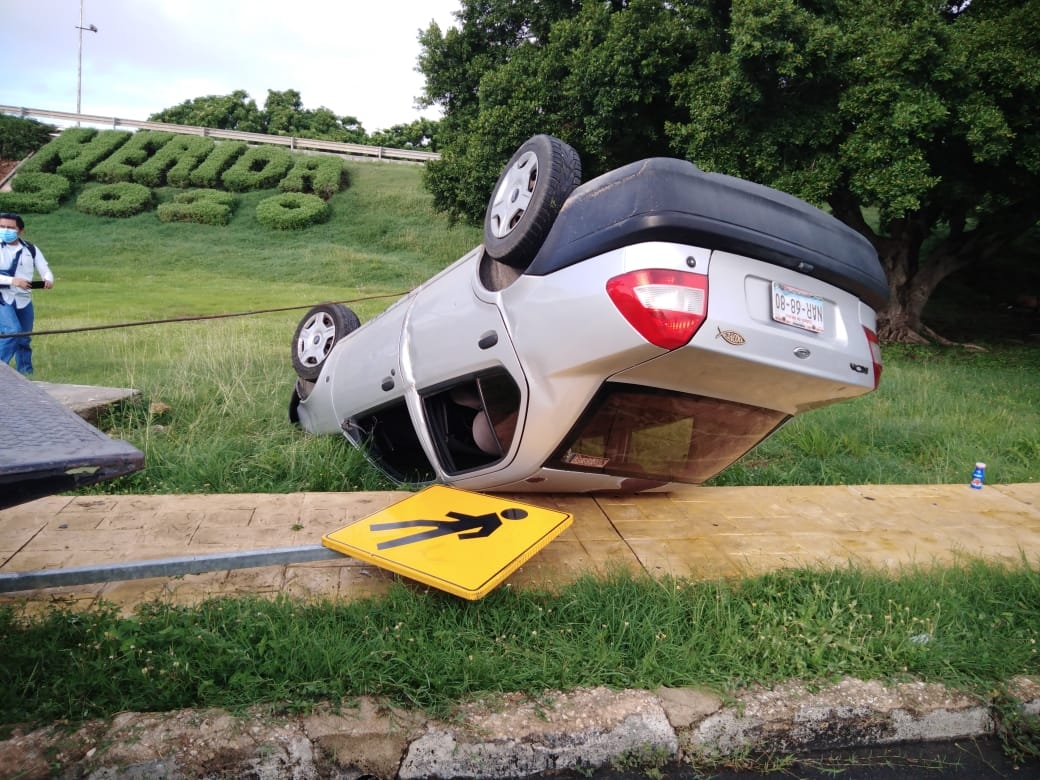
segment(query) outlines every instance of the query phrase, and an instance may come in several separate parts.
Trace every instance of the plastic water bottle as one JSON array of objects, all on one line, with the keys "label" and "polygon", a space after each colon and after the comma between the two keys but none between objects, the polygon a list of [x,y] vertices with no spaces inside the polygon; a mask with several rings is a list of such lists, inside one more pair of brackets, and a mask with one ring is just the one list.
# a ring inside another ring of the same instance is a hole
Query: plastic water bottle
[{"label": "plastic water bottle", "polygon": [[982,489],[984,483],[986,463],[977,462],[970,482],[970,488],[978,490]]}]

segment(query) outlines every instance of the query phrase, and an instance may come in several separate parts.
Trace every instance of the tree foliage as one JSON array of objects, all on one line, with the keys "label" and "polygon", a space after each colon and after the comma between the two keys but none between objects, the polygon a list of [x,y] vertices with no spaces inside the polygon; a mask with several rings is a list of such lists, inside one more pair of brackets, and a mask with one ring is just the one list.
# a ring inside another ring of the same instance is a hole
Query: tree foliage
[{"label": "tree foliage", "polygon": [[0,114],[0,160],[21,160],[29,154],[38,150],[50,141],[51,135],[57,132],[56,126],[41,123],[35,120],[31,119]]},{"label": "tree foliage", "polygon": [[591,176],[640,157],[670,153],[664,123],[679,117],[669,96],[671,73],[691,63],[690,35],[684,25],[673,23],[678,12],[658,0],[633,0],[627,3],[564,2],[544,3],[493,0],[485,3],[464,2],[459,17],[461,25],[442,33],[435,23],[420,36],[422,49],[418,65],[426,77],[425,102],[443,106],[440,150],[446,159],[427,166],[426,182],[438,206],[456,217],[478,220],[502,164],[525,139],[537,133],[549,133],[565,139],[582,154],[584,172]]},{"label": "tree foliage", "polygon": [[865,234],[875,246],[890,278],[891,304],[882,317],[884,336],[912,341],[935,336],[922,321],[923,308],[938,284],[952,273],[973,264],[983,274],[993,257],[1040,220],[1040,136],[1036,120],[1040,99],[1040,3],[999,0],[939,3],[929,0],[891,0],[885,3],[849,0],[818,4],[791,0],[749,0],[735,4],[728,34],[677,81],[677,97],[690,113],[688,121],[670,127],[678,151],[701,164],[769,183],[831,208],[837,216]]},{"label": "tree foliage", "polygon": [[[282,91],[269,90],[263,109],[259,109],[255,101],[243,90],[237,90],[226,96],[213,95],[191,99],[150,116],[148,121],[295,137],[300,137],[349,143],[382,145],[397,148],[410,148],[402,137],[410,134],[412,125],[399,125],[380,135],[381,141],[372,140],[356,116],[338,115],[328,108],[305,109],[300,91],[290,89]],[[435,133],[436,121],[418,120],[415,125],[423,124],[427,137],[432,138]]]},{"label": "tree foliage", "polygon": [[211,95],[187,100],[182,103],[149,116],[150,121],[201,127],[206,127],[245,132],[265,132],[266,123],[254,100],[243,90],[237,90],[226,96]]},{"label": "tree foliage", "polygon": [[369,135],[367,143],[390,148],[405,149],[436,152],[439,147],[440,125],[439,121],[422,118],[406,124],[396,124],[385,130],[375,131]]},{"label": "tree foliage", "polygon": [[601,1],[463,0],[457,25],[443,32],[434,24],[421,34],[420,71],[426,76],[425,103],[443,107],[441,161],[427,165],[426,181],[438,206],[457,217],[478,220],[501,165],[527,136],[542,132],[557,135],[579,149],[588,176],[649,155],[666,154],[689,159],[700,167],[766,183],[829,209],[872,241],[889,275],[892,303],[880,315],[884,337],[913,340],[934,336],[921,319],[927,300],[944,277],[971,265],[984,274],[993,258],[1040,219],[1040,0],[628,0]]}]

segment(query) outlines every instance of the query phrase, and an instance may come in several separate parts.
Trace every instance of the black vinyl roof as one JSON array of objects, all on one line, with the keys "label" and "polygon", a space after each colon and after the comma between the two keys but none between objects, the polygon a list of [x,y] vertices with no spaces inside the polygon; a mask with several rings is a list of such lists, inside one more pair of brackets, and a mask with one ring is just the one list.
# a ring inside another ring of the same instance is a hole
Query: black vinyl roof
[{"label": "black vinyl roof", "polygon": [[532,275],[545,275],[616,248],[647,241],[667,241],[726,251],[786,267],[819,279],[855,295],[876,310],[884,307],[888,299],[888,284],[874,248],[866,238],[831,215],[789,194],[737,178],[702,171],[689,162],[670,158],[650,158],[618,168],[580,186],[567,198],[546,240],[526,272]]}]

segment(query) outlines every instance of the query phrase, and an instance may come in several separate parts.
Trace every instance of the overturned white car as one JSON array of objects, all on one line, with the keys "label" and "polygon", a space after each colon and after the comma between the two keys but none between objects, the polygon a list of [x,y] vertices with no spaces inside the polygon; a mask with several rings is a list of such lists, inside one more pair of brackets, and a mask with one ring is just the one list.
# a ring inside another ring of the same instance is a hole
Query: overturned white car
[{"label": "overturned white car", "polygon": [[882,367],[876,332],[876,311],[888,299],[887,281],[870,242],[844,224],[793,196],[736,178],[702,172],[689,162],[657,157],[629,164],[579,186],[581,164],[573,148],[544,134],[529,139],[510,160],[494,189],[485,218],[484,243],[362,326],[345,306],[325,303],[307,312],[293,338],[292,359],[298,378],[290,405],[290,418],[314,434],[341,433],[396,482],[416,486],[436,481],[483,491],[660,491],[681,483],[700,483],[720,472],[798,413],[870,392],[877,387]]}]

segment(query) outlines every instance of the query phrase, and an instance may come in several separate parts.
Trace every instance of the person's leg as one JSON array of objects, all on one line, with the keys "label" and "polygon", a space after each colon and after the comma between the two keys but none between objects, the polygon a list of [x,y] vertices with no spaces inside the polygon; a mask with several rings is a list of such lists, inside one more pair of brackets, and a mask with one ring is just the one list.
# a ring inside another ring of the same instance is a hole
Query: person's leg
[{"label": "person's leg", "polygon": [[[6,334],[20,332],[21,327],[14,309],[14,305],[0,304],[0,334]],[[8,364],[14,355],[16,348],[15,339],[9,338],[0,338],[0,363]]]},{"label": "person's leg", "polygon": [[[15,343],[15,366],[19,373],[28,376],[33,374],[33,369],[31,355],[30,336],[26,335],[12,339]],[[31,302],[26,306],[15,311],[20,325],[20,332],[27,334],[32,331],[34,324],[34,308]]]}]

